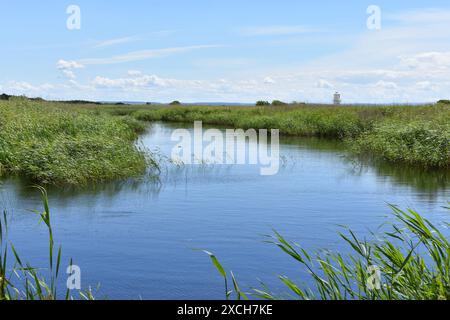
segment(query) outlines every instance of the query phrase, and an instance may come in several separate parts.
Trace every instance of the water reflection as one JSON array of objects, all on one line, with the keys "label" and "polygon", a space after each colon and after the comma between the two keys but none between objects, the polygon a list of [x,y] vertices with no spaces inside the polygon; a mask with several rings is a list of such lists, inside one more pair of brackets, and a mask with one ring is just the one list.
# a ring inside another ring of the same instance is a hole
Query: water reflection
[{"label": "water reflection", "polygon": [[[258,166],[238,165],[213,165],[177,166],[163,160],[175,143],[170,141],[172,130],[186,125],[154,123],[137,144],[155,151],[161,156],[161,176],[155,180],[151,173],[139,179],[103,184],[95,184],[82,188],[49,188],[50,202],[55,232],[64,249],[64,262],[73,257],[82,268],[84,283],[94,285],[100,282],[103,290],[112,299],[135,299],[141,296],[145,299],[208,299],[223,298],[222,283],[206,257],[193,251],[192,247],[209,249],[219,255],[226,266],[238,273],[243,288],[258,287],[257,276],[276,291],[281,286],[274,273],[284,274],[293,278],[298,278],[298,265],[273,248],[264,244],[261,234],[269,234],[274,228],[288,238],[300,242],[307,249],[329,248],[346,252],[346,248],[336,241],[338,231],[343,231],[336,225],[347,225],[363,237],[383,223],[389,210],[385,203],[393,203],[403,207],[413,207],[433,221],[440,221],[449,214],[441,208],[450,197],[447,172],[425,172],[367,161],[359,161],[349,158],[341,142],[317,139],[283,138],[281,148],[283,164],[278,175],[261,177]],[[32,265],[45,266],[47,252],[46,231],[38,226],[36,217],[27,210],[41,208],[39,194],[29,186],[33,183],[16,178],[5,179],[0,194],[0,207],[10,209],[14,220],[11,226],[11,240]]]},{"label": "water reflection", "polygon": [[[154,170],[149,170],[146,175],[140,178],[113,182],[92,184],[81,187],[56,187],[48,186],[49,193],[63,204],[65,199],[89,196],[94,197],[98,195],[109,198],[113,198],[119,194],[125,192],[157,197],[161,190],[169,186],[186,185],[190,182],[197,181],[204,183],[210,183],[220,180],[232,181],[237,169],[243,166],[227,165],[218,165],[211,163],[207,163],[200,165],[175,165],[170,162],[170,152],[175,142],[169,141],[172,131],[179,128],[192,129],[192,125],[183,123],[163,123],[157,122],[150,125],[146,133],[138,142],[139,146],[153,153],[160,166],[160,171],[157,176]],[[340,141],[316,138],[281,137],[281,172],[293,173],[298,169],[303,167],[303,161],[310,161],[311,157],[331,159],[336,162],[342,163],[346,168],[341,174],[358,177],[374,173],[379,182],[386,184],[394,184],[398,186],[412,188],[422,200],[436,201],[441,197],[448,195],[450,176],[450,170],[442,169],[430,169],[394,164],[369,158],[355,158],[348,154],[345,144]],[[20,198],[33,197],[35,193],[33,182],[22,178],[15,177],[0,179],[0,188],[6,190]],[[234,179],[238,182],[243,176],[238,176]],[[205,125],[205,129],[214,127]]]},{"label": "water reflection", "polygon": [[339,141],[330,140],[315,138],[310,138],[284,137],[281,142],[286,145],[291,145],[298,146],[312,152],[313,151],[324,152],[334,157],[338,160],[348,164],[348,172],[350,175],[361,176],[373,172],[376,174],[380,182],[387,183],[393,183],[400,186],[404,186],[412,188],[422,193],[421,196],[428,197],[430,201],[434,200],[440,196],[444,196],[449,188],[450,176],[450,170],[446,169],[426,168],[390,163],[385,161],[373,159],[369,157],[354,157],[347,153],[345,144]]}]

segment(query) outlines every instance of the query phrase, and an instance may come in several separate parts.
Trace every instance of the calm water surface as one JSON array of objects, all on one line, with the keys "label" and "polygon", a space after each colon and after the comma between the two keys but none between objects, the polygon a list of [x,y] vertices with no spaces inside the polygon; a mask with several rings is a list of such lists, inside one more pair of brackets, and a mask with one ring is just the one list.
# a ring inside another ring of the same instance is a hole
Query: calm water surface
[{"label": "calm water surface", "polygon": [[[192,249],[198,248],[210,250],[218,256],[226,268],[234,271],[243,288],[259,287],[259,279],[277,292],[286,291],[277,279],[277,274],[288,275],[298,282],[307,281],[297,264],[284,255],[276,247],[263,243],[264,237],[274,229],[309,249],[327,248],[346,252],[347,248],[335,235],[342,230],[338,225],[347,225],[364,237],[388,220],[387,203],[414,208],[436,222],[449,221],[449,214],[442,208],[450,198],[449,172],[423,172],[416,169],[401,169],[385,165],[366,164],[350,161],[339,143],[309,139],[282,139],[281,153],[284,164],[277,176],[260,176],[258,166],[222,166],[214,165],[192,166],[183,168],[168,166],[164,168],[159,182],[149,178],[128,182],[89,187],[85,190],[49,189],[53,221],[57,242],[62,243],[65,262],[72,257],[82,270],[83,287],[101,285],[97,295],[115,299],[223,299],[223,284],[206,255]],[[11,221],[10,237],[19,252],[34,265],[47,267],[47,252],[46,231],[31,210],[42,208],[38,196],[27,184],[16,179],[7,179],[0,188],[0,206],[8,209]],[[153,150],[158,147],[161,154],[169,155],[174,143],[170,141],[172,130],[180,126],[158,123],[151,126],[139,143]]]}]

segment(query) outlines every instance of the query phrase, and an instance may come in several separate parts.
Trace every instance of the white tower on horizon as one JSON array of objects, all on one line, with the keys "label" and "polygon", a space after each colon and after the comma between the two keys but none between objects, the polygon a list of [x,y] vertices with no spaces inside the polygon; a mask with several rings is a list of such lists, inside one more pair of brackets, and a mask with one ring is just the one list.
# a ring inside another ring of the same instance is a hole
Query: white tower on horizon
[{"label": "white tower on horizon", "polygon": [[335,92],[333,100],[334,105],[340,105],[341,103],[341,94],[339,92]]}]

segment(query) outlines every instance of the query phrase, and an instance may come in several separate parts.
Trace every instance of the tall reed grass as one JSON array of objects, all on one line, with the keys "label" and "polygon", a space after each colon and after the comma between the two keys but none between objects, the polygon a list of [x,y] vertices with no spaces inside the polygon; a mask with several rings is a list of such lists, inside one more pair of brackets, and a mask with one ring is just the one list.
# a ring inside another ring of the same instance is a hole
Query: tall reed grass
[{"label": "tall reed grass", "polygon": [[202,121],[207,124],[216,125],[222,125],[235,128],[274,129],[279,129],[281,134],[293,136],[312,136],[337,139],[344,141],[349,145],[349,149],[358,154],[363,155],[367,154],[393,162],[405,163],[429,167],[438,167],[445,168],[450,166],[450,106],[446,104],[423,106],[349,106],[335,107],[319,105],[309,105],[270,107],[162,107],[129,109],[129,113],[139,120],[146,121],[162,121],[187,122]]},{"label": "tall reed grass", "polygon": [[[349,256],[338,253],[309,252],[299,245],[290,242],[277,232],[272,236],[268,236],[267,242],[276,246],[288,256],[298,262],[303,271],[310,276],[314,287],[307,287],[298,284],[286,276],[278,276],[288,291],[290,299],[311,300],[450,300],[450,241],[439,228],[413,210],[404,211],[395,206],[391,206],[393,216],[395,220],[390,229],[371,242],[365,239],[358,238],[350,229],[346,234],[340,233],[341,240],[348,245],[352,252]],[[246,299],[250,295],[259,298],[272,300],[286,298],[282,295],[274,293],[266,287],[245,294],[239,287],[234,274],[230,272],[234,289],[228,289],[228,274],[213,253],[205,252],[210,256],[215,267],[225,281],[226,289],[226,298]],[[448,228],[450,224],[445,222],[441,228]]]},{"label": "tall reed grass", "polygon": [[[45,276],[40,272],[41,269],[31,265],[20,256],[19,252],[13,244],[8,242],[8,221],[7,212],[3,210],[3,214],[0,218],[0,300],[55,300],[60,299],[71,300],[75,299],[71,294],[70,290],[66,288],[61,292],[58,291],[58,281],[61,269],[62,246],[55,247],[55,243],[47,192],[43,187],[37,186],[37,188],[40,193],[43,206],[43,211],[35,211],[40,220],[45,226],[48,232],[48,267],[44,269],[49,271]],[[79,291],[79,298],[85,300],[93,300],[94,297],[90,289],[86,291]],[[69,266],[73,265],[71,260]]]},{"label": "tall reed grass", "polygon": [[148,162],[145,153],[136,147],[135,142],[138,133],[144,130],[142,123],[132,117],[113,117],[107,114],[78,110],[68,110],[59,105],[16,98],[9,101],[0,101],[0,171],[4,174],[18,174],[41,184],[74,185],[83,185],[100,181],[123,179],[140,175],[145,172]]},{"label": "tall reed grass", "polygon": [[367,105],[331,106],[327,105],[297,104],[278,106],[237,107],[211,106],[167,106],[163,105],[149,106],[144,105],[132,106],[94,105],[66,105],[67,108],[79,110],[94,110],[98,114],[104,113],[121,117],[134,118],[140,121],[163,121],[192,123],[196,121],[202,121],[206,124],[225,126],[232,128],[279,129],[281,134],[287,136],[311,136],[342,140],[347,143],[349,151],[362,156],[369,156],[395,163],[411,164],[429,168],[438,167],[447,169],[450,165],[450,105],[443,102],[419,106],[403,105],[379,106]]}]

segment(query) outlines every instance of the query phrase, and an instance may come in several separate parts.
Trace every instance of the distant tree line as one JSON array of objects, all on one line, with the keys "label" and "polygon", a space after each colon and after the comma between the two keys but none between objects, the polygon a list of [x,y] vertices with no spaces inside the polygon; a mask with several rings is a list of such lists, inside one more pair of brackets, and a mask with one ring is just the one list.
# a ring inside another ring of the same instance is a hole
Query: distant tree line
[{"label": "distant tree line", "polygon": [[25,96],[19,96],[9,95],[4,93],[0,95],[0,100],[7,101],[11,99],[12,98],[23,98],[28,99],[34,101],[43,101],[45,100],[39,97],[33,98],[29,98]]},{"label": "distant tree line", "polygon": [[5,94],[1,94],[0,96],[0,100],[8,100],[12,97],[9,95]]},{"label": "distant tree line", "polygon": [[[294,101],[290,103],[287,103],[279,100],[275,100],[271,102],[263,100],[261,100],[256,102],[256,106],[277,106],[296,105],[305,105],[308,103]],[[437,104],[446,104],[450,105],[450,100],[446,99],[441,100],[437,101]]]},{"label": "distant tree line", "polygon": [[100,105],[103,103],[90,101],[84,100],[69,100],[67,101],[63,101],[64,103],[71,104],[91,104]]},{"label": "distant tree line", "polygon": [[271,106],[269,105],[276,106],[281,106],[288,105],[288,103],[282,102],[284,101],[276,100],[272,101],[272,103],[271,103],[267,101],[261,101],[263,100],[256,102],[256,106]]},{"label": "distant tree line", "polygon": [[[280,100],[273,100],[272,102],[261,100],[256,102],[256,106],[275,106],[298,105],[306,105],[306,102],[300,102],[294,101],[291,103],[287,103]],[[69,104],[92,104],[96,105],[111,104],[106,102],[100,102],[85,100],[68,100],[64,101],[57,101],[59,102]],[[20,96],[10,95],[4,93],[0,95],[0,101],[7,101],[13,98],[23,98],[28,99],[34,101],[47,101],[42,98],[38,97],[34,98],[29,98],[25,96]],[[180,101],[176,100],[168,104],[172,106],[178,106],[183,104]],[[436,102],[439,104],[450,104],[450,100],[446,99],[440,100]],[[119,106],[126,105],[128,103],[118,102],[114,104]],[[147,101],[146,105],[152,105],[153,103]]]}]

